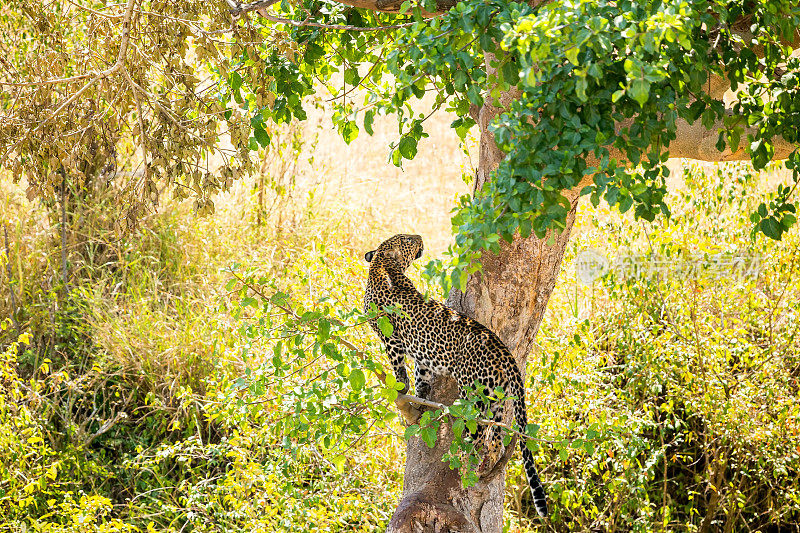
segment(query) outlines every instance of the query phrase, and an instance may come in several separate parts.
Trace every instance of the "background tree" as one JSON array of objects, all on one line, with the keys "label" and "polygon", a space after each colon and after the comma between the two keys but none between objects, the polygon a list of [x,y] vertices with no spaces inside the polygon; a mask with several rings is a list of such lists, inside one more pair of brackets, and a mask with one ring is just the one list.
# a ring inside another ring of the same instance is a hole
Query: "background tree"
[{"label": "background tree", "polygon": [[[197,212],[213,212],[213,193],[227,188],[242,172],[252,172],[249,119],[240,107],[219,97],[218,77],[229,78],[231,67],[229,48],[247,46],[229,43],[223,34],[231,27],[225,6],[195,3],[145,2],[133,0],[107,8],[103,2],[76,2],[35,6],[14,2],[5,3],[0,10],[4,38],[0,44],[0,97],[3,103],[0,130],[3,163],[17,179],[27,178],[29,196],[58,201],[64,191],[83,196],[114,183],[128,208],[121,221],[136,222],[146,204],[157,204],[160,190],[170,188],[181,198],[194,197]],[[262,104],[268,100],[268,78],[262,76],[247,80],[250,88]],[[247,76],[247,69],[238,65],[236,77]],[[243,27],[242,44],[253,39]],[[213,69],[204,67],[205,59],[214,61]]]},{"label": "background tree", "polygon": [[[434,111],[443,107],[459,114],[453,125],[459,135],[477,123],[482,138],[474,197],[462,199],[453,221],[457,241],[446,264],[432,265],[428,273],[439,276],[452,305],[492,327],[509,346],[522,366],[528,355],[555,280],[580,196],[588,195],[595,204],[602,198],[647,220],[670,212],[664,202],[667,157],[685,157],[716,161],[749,158],[758,169],[774,158],[784,159],[797,177],[797,58],[794,54],[800,8],[785,0],[742,3],[688,2],[503,3],[499,2],[323,2],[228,4],[236,23],[219,4],[128,1],[123,10],[99,11],[100,6],[70,3],[56,27],[50,7],[9,6],[2,19],[14,26],[30,26],[5,53],[3,137],[8,164],[35,185],[33,193],[53,194],[67,176],[99,175],[126,130],[145,160],[135,197],[153,200],[158,180],[197,195],[199,212],[210,206],[208,195],[249,167],[247,150],[270,142],[265,123],[304,117],[302,99],[322,83],[334,95],[337,111],[333,118],[345,141],[370,128],[376,113],[395,114],[399,120],[398,140],[391,147],[394,164],[415,156],[425,135],[425,116],[416,115],[409,102],[432,90],[437,96]],[[412,523],[463,530],[498,531],[502,524],[502,479],[496,478],[462,489],[457,475],[439,460],[448,441],[444,425],[436,448],[429,450],[418,440],[409,440],[405,495],[389,529],[412,530]],[[794,223],[793,187],[782,187],[751,216],[755,230],[777,239]],[[239,161],[216,174],[197,163],[210,161],[209,151],[223,149],[219,133],[227,133]],[[98,57],[86,44],[95,35],[104,35],[108,57]],[[446,402],[456,394],[452,383],[439,383],[433,397]],[[209,62],[207,85],[192,66],[196,60]],[[354,102],[357,87],[367,92],[364,104]],[[31,73],[36,57],[48,70]],[[66,24],[77,16],[84,23]]]}]

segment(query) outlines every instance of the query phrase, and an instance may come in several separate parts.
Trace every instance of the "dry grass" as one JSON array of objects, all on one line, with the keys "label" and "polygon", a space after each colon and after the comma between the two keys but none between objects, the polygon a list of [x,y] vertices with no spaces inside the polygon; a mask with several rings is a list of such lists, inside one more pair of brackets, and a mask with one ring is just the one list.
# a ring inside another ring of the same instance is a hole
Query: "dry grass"
[{"label": "dry grass", "polygon": [[[399,140],[397,121],[394,117],[380,117],[375,120],[373,137],[362,131],[357,139],[348,146],[330,126],[329,113],[324,110],[320,112],[323,125],[315,152],[309,155],[314,157],[315,167],[304,171],[323,176],[321,191],[353,219],[360,221],[374,235],[367,238],[374,245],[394,233],[417,233],[424,237],[428,253],[436,257],[452,243],[450,212],[458,195],[471,193],[473,187],[465,182],[464,176],[473,177],[477,161],[477,144],[475,139],[468,140],[466,153],[449,124],[455,117],[443,112],[433,115],[425,125],[430,137],[421,141],[418,157],[399,168],[391,164],[389,144]],[[423,112],[430,108],[433,98],[427,98],[420,103],[418,111]]]}]

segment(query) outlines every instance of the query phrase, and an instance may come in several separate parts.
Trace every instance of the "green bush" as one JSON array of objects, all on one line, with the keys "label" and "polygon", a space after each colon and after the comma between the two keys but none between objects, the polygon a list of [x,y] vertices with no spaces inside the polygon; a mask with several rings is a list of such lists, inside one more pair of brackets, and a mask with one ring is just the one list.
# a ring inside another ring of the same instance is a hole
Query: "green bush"
[{"label": "green bush", "polygon": [[[563,330],[545,323],[541,337],[542,353],[533,373],[538,382],[533,396],[543,395],[544,427],[554,443],[542,453],[558,531],[589,529],[647,531],[655,529],[697,531],[781,530],[800,527],[800,402],[798,398],[800,282],[798,275],[800,238],[795,230],[778,244],[750,236],[747,206],[758,180],[741,165],[705,171],[699,166],[687,171],[673,198],[673,218],[667,223],[645,224],[612,214],[580,236],[572,251],[589,246],[661,262],[661,272],[624,279],[616,268],[591,290],[583,315],[577,311],[579,297],[572,301],[572,316]],[[761,273],[756,277],[745,276],[730,259],[736,256],[761,257]],[[694,272],[675,270],[700,260]]]},{"label": "green bush", "polygon": [[[240,228],[238,238],[223,228],[233,226],[217,219],[196,219],[180,207],[149,219],[118,245],[113,264],[102,267],[74,256],[76,273],[67,296],[55,291],[41,292],[34,284],[39,264],[22,262],[14,283],[23,308],[17,316],[22,326],[33,331],[22,350],[9,320],[3,326],[3,394],[0,406],[0,465],[0,530],[83,531],[105,530],[304,531],[317,528],[335,531],[374,531],[388,520],[400,480],[397,469],[400,437],[385,428],[354,443],[347,459],[332,446],[322,455],[298,441],[287,443],[271,423],[274,416],[284,416],[281,405],[242,401],[241,378],[267,377],[259,345],[248,335],[252,306],[223,290],[228,275],[218,269],[233,258],[258,246],[269,260],[249,262],[271,278],[282,280],[280,288],[308,296],[294,298],[295,305],[312,305],[320,296],[320,286],[334,299],[358,301],[340,273],[354,270],[354,255],[348,250],[324,251],[339,231],[334,219],[300,204],[293,234],[270,228]],[[12,257],[36,251],[15,246]],[[351,388],[347,373],[338,384]],[[385,414],[386,402],[372,402]],[[252,343],[250,357],[240,355]],[[347,415],[331,427],[348,422]],[[32,245],[47,247],[47,239]]]}]

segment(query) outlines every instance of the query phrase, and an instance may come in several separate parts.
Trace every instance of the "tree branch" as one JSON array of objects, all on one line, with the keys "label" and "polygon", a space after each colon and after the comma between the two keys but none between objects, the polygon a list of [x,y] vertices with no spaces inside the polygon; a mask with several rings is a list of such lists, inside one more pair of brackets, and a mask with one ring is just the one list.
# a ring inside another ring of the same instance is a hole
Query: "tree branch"
[{"label": "tree branch", "polygon": [[[736,161],[749,160],[750,156],[744,148],[747,143],[747,135],[757,133],[755,128],[744,128],[742,135],[742,141],[736,152],[731,151],[728,146],[722,151],[717,150],[716,145],[720,131],[726,129],[724,124],[720,121],[716,123],[709,129],[704,128],[700,120],[696,120],[693,124],[689,124],[684,121],[678,121],[677,136],[668,146],[670,158],[685,158],[711,162]],[[773,160],[785,160],[797,146],[780,138],[774,138],[773,143],[774,151]],[[729,111],[727,116],[733,116],[733,112]]]},{"label": "tree branch", "polygon": [[278,2],[280,0],[260,0],[249,3],[242,4],[233,0],[226,0],[227,5],[228,4],[231,15],[235,17],[253,11],[265,9]]},{"label": "tree branch", "polygon": [[[740,145],[735,153],[727,145],[723,151],[719,151],[716,147],[720,131],[727,129],[723,121],[718,121],[707,130],[699,119],[690,124],[684,120],[678,120],[677,125],[676,137],[667,148],[670,159],[677,159],[682,158],[708,162],[718,162],[745,161],[750,160],[750,155],[744,148],[747,144],[747,134],[756,134],[756,128],[751,127],[743,128]],[[778,161],[787,159],[797,146],[779,137],[773,139],[774,153],[772,159]],[[626,154],[615,148],[610,148],[610,156],[620,161],[627,161]],[[586,175],[576,188],[580,189],[593,183],[593,175]],[[586,161],[589,166],[595,166],[599,164],[599,160],[592,154],[587,154]],[[631,126],[632,120],[617,124],[617,130]],[[734,116],[732,111],[728,111],[728,116]]]}]

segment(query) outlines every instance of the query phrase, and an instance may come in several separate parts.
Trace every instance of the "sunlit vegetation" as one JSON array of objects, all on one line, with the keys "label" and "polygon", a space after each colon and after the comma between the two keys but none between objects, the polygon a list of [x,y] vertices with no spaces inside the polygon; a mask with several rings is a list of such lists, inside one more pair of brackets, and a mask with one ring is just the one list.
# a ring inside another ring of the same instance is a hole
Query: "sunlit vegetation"
[{"label": "sunlit vegetation", "polygon": [[[144,219],[136,231],[117,239],[104,223],[114,207],[110,201],[85,207],[85,235],[71,234],[67,287],[61,284],[60,242],[48,224],[48,210],[26,200],[21,190],[3,181],[3,221],[8,231],[8,255],[3,254],[3,322],[0,376],[0,520],[8,530],[75,531],[193,530],[198,531],[382,531],[402,489],[403,430],[390,401],[393,387],[381,384],[373,371],[387,362],[359,312],[366,269],[361,253],[395,228],[378,228],[363,214],[312,193],[321,183],[296,187],[291,198],[272,186],[260,192],[256,177],[226,195],[215,215],[197,219],[188,205],[165,198],[163,210]],[[800,433],[798,317],[798,235],[794,230],[779,242],[751,235],[748,214],[762,200],[760,189],[775,176],[755,175],[744,166],[689,167],[670,192],[671,220],[645,224],[606,208],[581,207],[579,224],[528,369],[529,418],[538,425],[537,458],[552,501],[552,527],[562,532],[588,529],[733,531],[800,524]],[[625,253],[678,265],[704,257],[710,263],[735,254],[760,257],[758,276],[701,267],[691,275],[622,276],[617,268],[589,287],[575,281],[574,258],[586,247],[612,258]],[[508,530],[536,528],[535,514],[518,461],[512,460],[507,481]]]},{"label": "sunlit vegetation", "polygon": [[[0,5],[0,532],[155,531],[384,532],[403,492],[406,449],[429,452],[443,427],[455,434],[446,460],[475,491],[464,497],[468,511],[500,518],[501,491],[480,489],[481,444],[470,437],[482,420],[474,396],[428,409],[408,426],[398,414],[398,386],[368,320],[390,336],[392,309],[362,309],[366,251],[396,232],[422,233],[427,254],[408,274],[432,298],[493,278],[482,253],[504,253],[502,241],[547,249],[529,268],[548,272],[525,289],[526,311],[495,300],[482,310],[493,318],[523,317],[512,329],[529,337],[515,356],[526,363],[529,427],[514,429],[533,452],[549,495],[551,518],[538,520],[517,456],[508,463],[502,531],[800,531],[800,231],[797,227],[800,6],[787,0],[740,2],[606,0],[589,2],[462,0],[257,2],[181,0],[30,2],[11,0]],[[697,166],[668,160],[671,156],[746,163]],[[588,256],[600,268],[590,282],[575,273]],[[498,282],[525,288],[527,279]]]}]

